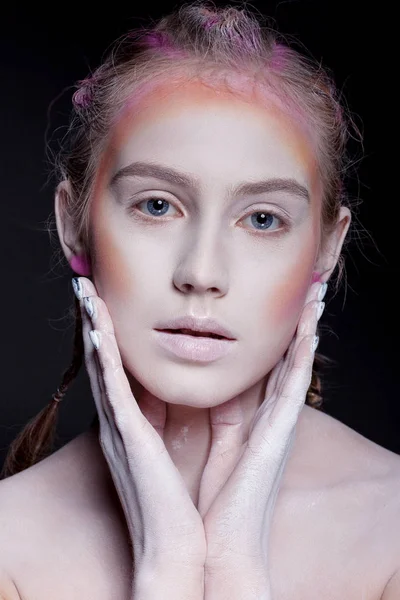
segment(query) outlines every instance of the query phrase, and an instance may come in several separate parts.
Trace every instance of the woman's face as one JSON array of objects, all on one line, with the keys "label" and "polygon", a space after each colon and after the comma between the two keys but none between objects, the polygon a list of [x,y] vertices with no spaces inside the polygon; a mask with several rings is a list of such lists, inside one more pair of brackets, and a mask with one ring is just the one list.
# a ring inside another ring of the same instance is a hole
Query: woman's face
[{"label": "woman's face", "polygon": [[[201,407],[217,405],[243,392],[265,378],[286,350],[294,334],[311,281],[318,250],[320,231],[321,192],[311,140],[295,121],[273,103],[247,102],[228,92],[216,92],[197,81],[178,87],[166,84],[144,97],[119,127],[119,142],[112,147],[112,167],[100,192],[93,199],[90,216],[92,240],[92,276],[98,292],[109,309],[125,369],[148,391],[166,402]],[[216,318],[232,331],[236,340],[230,353],[220,359],[204,363],[178,358],[159,345],[155,329],[160,322],[186,315]],[[190,185],[164,178],[161,168],[173,170],[192,181]],[[269,181],[263,188],[234,192],[240,184]],[[145,175],[145,165],[150,163],[160,168],[160,175]],[[134,174],[136,163],[142,163],[140,176]]]}]

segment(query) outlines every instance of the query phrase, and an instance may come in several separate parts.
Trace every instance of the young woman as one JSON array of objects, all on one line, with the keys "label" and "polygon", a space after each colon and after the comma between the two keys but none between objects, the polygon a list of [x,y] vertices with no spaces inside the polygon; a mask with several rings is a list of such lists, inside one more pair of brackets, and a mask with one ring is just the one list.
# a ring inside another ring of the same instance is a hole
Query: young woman
[{"label": "young woman", "polygon": [[[340,283],[342,252],[351,224],[352,208],[342,183],[348,122],[328,75],[286,45],[245,8],[216,8],[213,4],[198,2],[184,5],[152,27],[129,33],[91,77],[81,83],[73,98],[75,111],[68,142],[60,158],[60,178],[55,197],[55,216],[61,247],[71,268],[76,299],[76,330],[73,361],[51,402],[11,445],[0,485],[0,597],[24,600],[77,599],[272,600],[394,600],[400,598],[400,459],[319,410],[321,402],[316,346],[327,286]],[[49,454],[57,409],[84,356],[98,415],[91,428],[56,452]]]}]

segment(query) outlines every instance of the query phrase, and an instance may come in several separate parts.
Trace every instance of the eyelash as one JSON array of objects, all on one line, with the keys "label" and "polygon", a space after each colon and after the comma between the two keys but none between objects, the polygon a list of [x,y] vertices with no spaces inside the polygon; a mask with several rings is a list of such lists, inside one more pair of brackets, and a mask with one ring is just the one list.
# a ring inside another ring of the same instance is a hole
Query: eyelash
[{"label": "eyelash", "polygon": [[[254,232],[257,234],[262,234],[269,231],[280,233],[289,229],[290,225],[290,219],[284,216],[279,212],[273,209],[261,209],[257,210],[254,210],[241,218],[244,219],[258,213],[263,214],[270,215],[276,218],[281,222],[281,226],[277,229],[272,230],[268,229],[260,230],[254,229],[252,233]],[[148,197],[150,198],[143,199],[136,203],[131,205],[129,210],[134,211],[142,212],[136,207],[145,202],[148,202],[152,200],[160,200],[169,204],[174,205],[171,201],[161,197],[155,196]],[[159,217],[148,215],[141,213],[144,217],[148,219],[153,220],[153,218],[157,219]],[[132,216],[136,218],[136,214]]]}]

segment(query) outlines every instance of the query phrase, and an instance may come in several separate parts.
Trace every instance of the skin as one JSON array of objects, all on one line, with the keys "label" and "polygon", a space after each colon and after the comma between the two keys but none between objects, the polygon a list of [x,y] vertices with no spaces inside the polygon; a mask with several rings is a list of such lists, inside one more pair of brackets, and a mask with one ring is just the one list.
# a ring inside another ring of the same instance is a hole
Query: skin
[{"label": "skin", "polygon": [[[335,267],[351,218],[349,209],[341,207],[337,224],[324,248],[324,254],[319,253],[320,237],[321,194],[312,135],[273,101],[261,102],[253,97],[247,101],[229,92],[216,92],[198,82],[191,81],[179,88],[167,83],[152,91],[126,116],[123,125],[124,134],[110,149],[109,169],[102,173],[90,210],[92,279],[111,316],[121,356],[134,395],[139,405],[146,398],[156,397],[167,403],[167,419],[163,442],[182,476],[193,501],[197,506],[200,480],[210,451],[211,435],[209,408],[237,398],[244,413],[247,431],[264,397],[269,374],[285,352],[293,337],[315,272],[321,273],[321,281],[327,281]],[[200,364],[171,357],[156,342],[152,331],[160,321],[187,314],[215,317],[231,329],[237,341],[234,351],[218,361]],[[157,179],[125,177],[112,184],[111,180],[118,171],[135,161],[152,161],[190,174],[198,180],[198,186],[193,190]],[[228,189],[241,182],[283,177],[292,179],[308,189],[310,202],[287,191],[234,197]],[[81,254],[82,249],[62,204],[62,193],[68,193],[67,181],[59,186],[56,201],[57,227],[68,261]],[[274,209],[290,222],[287,227],[275,217],[268,230],[260,229],[255,212],[267,212]],[[152,216],[145,200],[165,199],[164,216]]]}]

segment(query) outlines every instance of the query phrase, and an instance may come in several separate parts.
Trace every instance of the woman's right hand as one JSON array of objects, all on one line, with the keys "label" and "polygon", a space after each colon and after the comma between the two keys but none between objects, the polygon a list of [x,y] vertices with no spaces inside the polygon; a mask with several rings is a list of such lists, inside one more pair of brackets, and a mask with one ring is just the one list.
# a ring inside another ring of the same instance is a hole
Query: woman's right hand
[{"label": "woman's right hand", "polygon": [[[95,286],[89,279],[81,277],[73,280],[75,293],[80,301],[86,366],[99,418],[100,431],[99,440],[124,511],[133,547],[135,571],[148,567],[154,570],[159,566],[177,572],[202,572],[206,558],[206,542],[202,519],[193,503],[182,477],[171,459],[163,441],[163,436],[166,417],[166,403],[162,401],[147,402],[139,407],[133,395],[124,370],[114,332],[114,328],[107,307],[98,295]],[[96,350],[89,334],[94,329],[100,347]],[[91,305],[95,311],[92,317],[88,315]]]}]

